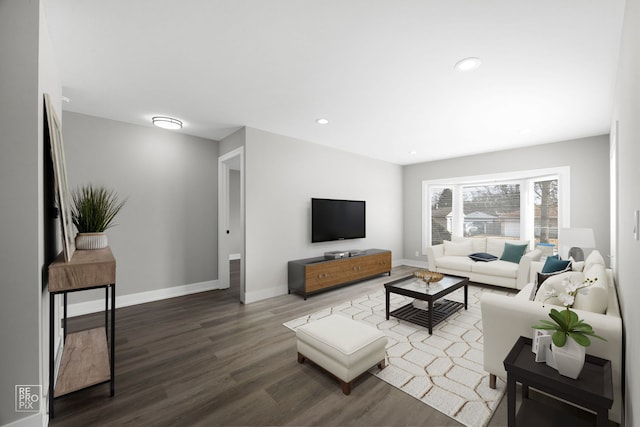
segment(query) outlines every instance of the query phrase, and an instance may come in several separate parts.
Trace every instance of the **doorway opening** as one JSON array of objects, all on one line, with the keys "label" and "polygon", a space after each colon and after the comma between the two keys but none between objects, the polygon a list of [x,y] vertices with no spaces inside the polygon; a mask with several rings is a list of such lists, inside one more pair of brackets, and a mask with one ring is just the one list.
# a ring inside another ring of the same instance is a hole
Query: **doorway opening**
[{"label": "doorway opening", "polygon": [[219,288],[226,289],[236,295],[240,302],[245,303],[245,291],[244,274],[245,270],[244,205],[244,149],[241,147],[219,157],[218,236],[218,256]]}]

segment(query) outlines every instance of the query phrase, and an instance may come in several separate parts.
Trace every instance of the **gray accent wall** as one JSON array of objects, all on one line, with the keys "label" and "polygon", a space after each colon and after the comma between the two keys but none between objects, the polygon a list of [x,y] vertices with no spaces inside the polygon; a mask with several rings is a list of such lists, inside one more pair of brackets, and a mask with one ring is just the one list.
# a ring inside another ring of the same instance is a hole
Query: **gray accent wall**
[{"label": "gray accent wall", "polygon": [[14,412],[14,392],[16,385],[41,385],[46,394],[48,375],[48,295],[42,274],[45,268],[44,251],[43,155],[44,149],[44,124],[43,93],[50,93],[54,107],[60,113],[60,82],[41,1],[1,0],[0,5],[0,110],[0,121],[2,154],[0,158],[0,191],[3,201],[0,211],[0,268],[2,274],[0,307],[0,425],[26,420],[33,425],[43,425],[45,408],[39,414]]},{"label": "gray accent wall", "polygon": [[[401,166],[357,155],[308,142],[251,128],[246,128],[245,154],[246,176],[245,186],[246,212],[246,301],[251,302],[287,293],[287,261],[323,255],[325,251],[376,248],[392,250],[394,260],[402,257],[402,170]],[[367,213],[366,239],[311,244],[310,213],[310,201],[311,197],[365,200]]]},{"label": "gray accent wall", "polygon": [[404,258],[425,261],[427,255],[415,256],[416,250],[423,254],[422,241],[422,182],[426,180],[439,179],[566,166],[570,166],[570,223],[572,227],[593,228],[597,247],[605,257],[609,252],[610,233],[609,226],[609,135],[592,137],[496,152],[411,165],[404,167]]},{"label": "gray accent wall", "polygon": [[630,426],[640,425],[640,367],[638,363],[640,356],[640,311],[637,306],[640,301],[640,241],[635,240],[632,232],[634,228],[634,210],[640,210],[640,78],[640,3],[636,1],[627,1],[624,21],[612,123],[612,134],[615,134],[615,121],[619,123],[617,131],[617,176],[611,177],[615,180],[617,203],[615,207],[617,228],[616,235],[617,270],[615,272],[625,332],[625,370],[625,425]]},{"label": "gray accent wall", "polygon": [[[117,262],[117,295],[120,296],[215,280],[218,276],[217,265],[217,207],[218,177],[217,172],[218,142],[149,126],[140,126],[66,111],[63,115],[63,133],[69,181],[72,189],[85,184],[103,185],[116,191],[122,197],[128,199],[125,206],[116,219],[117,226],[107,230],[108,240]],[[102,298],[98,291],[74,294],[69,303]]]}]

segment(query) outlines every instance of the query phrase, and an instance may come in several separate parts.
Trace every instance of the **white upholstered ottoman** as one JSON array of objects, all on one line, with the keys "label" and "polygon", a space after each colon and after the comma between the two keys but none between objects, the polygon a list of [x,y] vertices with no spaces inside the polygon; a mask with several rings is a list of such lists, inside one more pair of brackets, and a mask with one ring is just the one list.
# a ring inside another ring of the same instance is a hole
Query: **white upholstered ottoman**
[{"label": "white upholstered ottoman", "polygon": [[375,365],[383,370],[385,366],[385,349],[387,342],[387,337],[375,328],[339,315],[331,315],[297,328],[296,332],[298,356],[298,362],[303,363],[307,358],[336,376],[341,382],[342,390],[345,395],[350,395],[353,380]]}]

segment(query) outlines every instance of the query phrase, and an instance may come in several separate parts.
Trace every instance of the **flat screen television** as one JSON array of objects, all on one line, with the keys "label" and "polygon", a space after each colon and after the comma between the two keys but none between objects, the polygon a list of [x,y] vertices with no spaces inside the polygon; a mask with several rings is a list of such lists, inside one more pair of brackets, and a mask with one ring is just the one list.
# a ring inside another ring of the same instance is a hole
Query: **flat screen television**
[{"label": "flat screen television", "polygon": [[311,198],[312,234],[312,243],[338,240],[362,238],[366,238],[366,201]]}]

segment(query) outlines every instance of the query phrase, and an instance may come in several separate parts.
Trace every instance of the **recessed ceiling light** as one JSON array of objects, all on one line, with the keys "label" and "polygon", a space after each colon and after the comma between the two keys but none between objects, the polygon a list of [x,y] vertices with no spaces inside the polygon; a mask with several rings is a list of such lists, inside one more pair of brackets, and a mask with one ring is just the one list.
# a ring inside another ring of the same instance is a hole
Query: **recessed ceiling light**
[{"label": "recessed ceiling light", "polygon": [[68,97],[63,95],[61,98],[62,101],[66,103],[70,103],[71,101],[72,100]]},{"label": "recessed ceiling light", "polygon": [[316,120],[316,123],[323,125],[325,125],[329,123],[329,120],[325,118],[320,118]]},{"label": "recessed ceiling light", "polygon": [[417,151],[413,150],[408,153],[411,155],[416,155],[417,153]]},{"label": "recessed ceiling light", "polygon": [[532,130],[527,128],[525,129],[521,129],[519,133],[522,135],[527,135],[533,132],[532,131]]},{"label": "recessed ceiling light", "polygon": [[181,129],[183,125],[183,122],[177,119],[169,117],[161,116],[154,116],[152,119],[153,124],[158,127],[166,129],[174,130]]},{"label": "recessed ceiling light", "polygon": [[470,71],[476,69],[481,65],[481,61],[479,58],[475,57],[468,57],[470,58],[466,58],[459,61],[455,64],[454,68],[460,71]]}]

